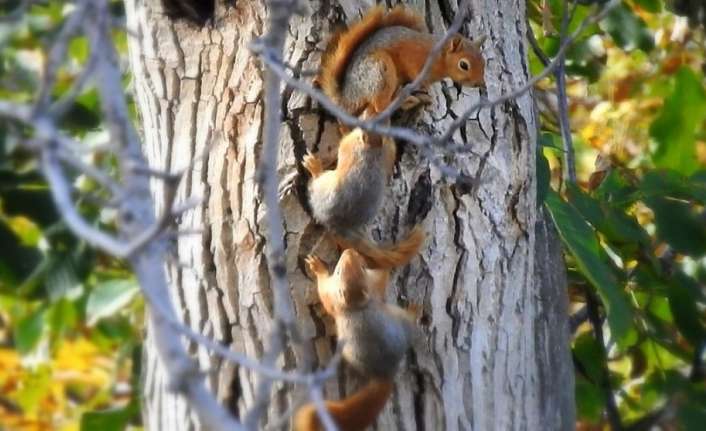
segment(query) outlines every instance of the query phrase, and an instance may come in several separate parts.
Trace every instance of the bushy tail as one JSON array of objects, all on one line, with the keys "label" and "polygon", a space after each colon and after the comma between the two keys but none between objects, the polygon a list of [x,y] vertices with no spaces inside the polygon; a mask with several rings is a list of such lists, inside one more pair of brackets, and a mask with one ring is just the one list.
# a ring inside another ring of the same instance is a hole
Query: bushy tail
[{"label": "bushy tail", "polygon": [[371,268],[378,269],[389,269],[407,264],[413,257],[417,255],[425,239],[425,235],[420,225],[417,225],[409,234],[406,238],[395,244],[390,246],[384,247],[379,246],[365,237],[363,233],[357,232],[345,235],[334,233],[333,237],[338,246],[343,249],[352,248],[365,256]]},{"label": "bushy tail", "polygon": [[426,28],[422,17],[411,9],[399,5],[386,13],[382,6],[377,6],[368,10],[362,19],[354,23],[349,28],[336,31],[329,41],[322,57],[320,72],[317,80],[324,93],[340,104],[340,85],[343,81],[346,70],[355,53],[357,48],[361,45],[377,31],[383,28],[397,26],[405,27],[425,33]]},{"label": "bushy tail", "polygon": [[[325,406],[336,424],[341,431],[363,431],[373,423],[384,407],[393,390],[393,383],[389,380],[372,380],[355,393],[341,401],[326,401]],[[294,431],[319,431],[324,429],[319,418],[318,412],[313,404],[306,404],[296,412],[294,419]]]}]

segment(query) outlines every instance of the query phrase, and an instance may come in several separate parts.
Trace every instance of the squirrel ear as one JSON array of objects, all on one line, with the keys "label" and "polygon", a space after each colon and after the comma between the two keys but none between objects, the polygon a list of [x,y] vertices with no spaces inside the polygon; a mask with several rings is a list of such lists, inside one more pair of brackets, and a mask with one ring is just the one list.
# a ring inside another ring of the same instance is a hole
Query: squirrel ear
[{"label": "squirrel ear", "polygon": [[452,53],[460,51],[462,46],[463,38],[462,36],[457,34],[457,35],[452,36],[450,40],[448,42],[447,50],[445,50],[449,53]]}]

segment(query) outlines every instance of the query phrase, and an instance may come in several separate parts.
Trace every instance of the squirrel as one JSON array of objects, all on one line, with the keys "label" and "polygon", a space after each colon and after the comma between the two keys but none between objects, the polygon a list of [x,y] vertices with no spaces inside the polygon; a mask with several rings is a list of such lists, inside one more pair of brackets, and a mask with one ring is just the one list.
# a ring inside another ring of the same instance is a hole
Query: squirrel
[{"label": "squirrel", "polygon": [[[324,93],[349,113],[358,116],[370,117],[381,112],[390,104],[399,88],[417,77],[434,46],[442,37],[428,33],[425,27],[423,18],[409,9],[398,6],[385,13],[383,6],[377,6],[368,11],[363,18],[346,29],[335,34],[329,42],[322,57],[320,73],[317,79]],[[484,60],[479,49],[484,39],[473,42],[460,35],[454,35],[445,44],[433,64],[425,81],[426,85],[447,77],[462,85],[484,86]],[[404,110],[423,102],[418,96],[410,96],[401,106]]]},{"label": "squirrel", "polygon": [[389,153],[390,145],[382,145],[387,138],[364,133],[361,129],[356,128],[342,138],[339,144],[337,166],[332,170],[324,170],[321,160],[309,152],[302,161],[303,167],[310,173],[311,179],[308,186],[309,200],[313,218],[331,231],[334,241],[342,248],[355,248],[369,258],[368,263],[379,268],[390,268],[403,265],[416,254],[424,239],[424,234],[420,228],[414,228],[409,236],[396,245],[386,248],[381,248],[369,241],[362,232],[361,228],[375,216],[382,202],[386,177],[395,159]]},{"label": "squirrel", "polygon": [[[353,249],[345,249],[341,255],[333,273],[329,273],[327,267],[318,257],[311,255],[306,258],[306,265],[316,278],[318,292],[325,311],[334,318],[339,339],[343,341],[343,358],[357,371],[371,380],[358,391],[341,401],[326,401],[325,405],[340,430],[347,431],[363,430],[374,422],[392,393],[394,376],[405,353],[410,348],[413,327],[417,312],[416,308],[405,309],[385,302],[385,291],[389,278],[389,270],[370,268],[367,258]],[[298,410],[294,419],[294,430],[299,431],[318,431],[323,429],[314,405],[308,404]]]}]

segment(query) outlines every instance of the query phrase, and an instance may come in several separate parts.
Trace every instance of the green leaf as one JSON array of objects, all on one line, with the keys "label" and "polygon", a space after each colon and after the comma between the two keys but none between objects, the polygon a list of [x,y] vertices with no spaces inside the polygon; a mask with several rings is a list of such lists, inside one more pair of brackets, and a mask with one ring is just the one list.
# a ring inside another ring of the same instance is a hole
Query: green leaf
[{"label": "green leaf", "polygon": [[698,352],[701,345],[706,339],[706,329],[699,317],[701,314],[697,306],[699,299],[702,303],[704,298],[700,294],[698,285],[691,279],[684,274],[680,272],[674,275],[674,279],[669,287],[668,294],[671,313],[676,324],[680,332]]},{"label": "green leaf", "polygon": [[50,257],[45,277],[45,287],[50,299],[55,301],[65,297],[71,299],[80,296],[83,290],[81,282],[77,274],[73,257],[65,253],[60,253]]},{"label": "green leaf", "polygon": [[46,310],[41,307],[18,322],[14,330],[15,348],[23,355],[32,351],[41,338],[46,322]]},{"label": "green leaf", "polygon": [[635,0],[635,3],[647,11],[654,13],[661,12],[662,8],[662,4],[661,0]]},{"label": "green leaf", "polygon": [[563,146],[561,138],[558,134],[554,133],[544,132],[540,135],[538,143],[540,150],[543,148],[552,148],[563,152]]},{"label": "green leaf", "polygon": [[583,371],[592,382],[598,382],[602,381],[603,370],[605,359],[603,351],[600,345],[590,332],[584,332],[574,341],[574,345],[572,350],[576,361],[580,363]]},{"label": "green leaf", "polygon": [[112,315],[131,301],[139,291],[137,284],[132,280],[127,280],[117,279],[107,281],[100,284],[93,289],[90,294],[86,306],[86,317],[88,325],[93,325],[100,319]]},{"label": "green leaf", "polygon": [[689,179],[689,188],[691,192],[691,196],[696,200],[702,205],[706,205],[706,171],[700,170],[693,174]]},{"label": "green leaf", "polygon": [[688,200],[691,199],[693,190],[686,177],[672,170],[653,170],[646,173],[642,179],[639,188],[645,199],[663,197],[667,196],[672,198]]},{"label": "green leaf", "polygon": [[605,30],[622,49],[627,50],[640,49],[644,51],[650,51],[654,46],[654,41],[653,37],[642,19],[633,13],[629,7],[623,3],[612,9],[606,17],[600,24],[601,28]]},{"label": "green leaf", "polygon": [[134,403],[131,403],[122,408],[87,412],[82,415],[80,429],[82,431],[93,431],[97,430],[106,431],[121,431],[125,429],[132,418],[137,412]]},{"label": "green leaf", "polygon": [[24,216],[15,216],[13,217],[2,217],[3,220],[7,225],[20,240],[20,245],[31,247],[36,247],[41,239],[42,235],[41,229],[30,219]]},{"label": "green leaf", "polygon": [[2,272],[4,274],[3,279],[8,280],[7,286],[4,281],[0,280],[0,290],[17,291],[17,284],[10,281],[13,280],[22,280],[31,275],[35,268],[42,260],[42,254],[37,248],[24,246],[20,243],[19,239],[5,223],[0,222],[0,249],[0,260],[5,268]]},{"label": "green leaf", "polygon": [[682,427],[680,429],[687,431],[700,431],[704,429],[704,425],[706,422],[706,409],[702,403],[691,401],[687,401],[684,405],[679,408],[677,416]]},{"label": "green leaf", "polygon": [[75,303],[66,299],[60,299],[60,300],[52,304],[48,310],[48,315],[47,319],[52,333],[54,335],[61,335],[67,330],[76,326],[78,321],[78,314]]},{"label": "green leaf", "polygon": [[632,310],[626,297],[607,264],[602,260],[600,247],[594,232],[575,208],[563,201],[557,193],[550,190],[547,197],[546,202],[563,242],[574,257],[580,271],[596,289],[606,308],[608,321],[612,336],[622,348],[629,344],[628,336],[632,325]]},{"label": "green leaf", "polygon": [[594,191],[594,194],[597,199],[605,202],[613,207],[625,210],[636,202],[639,198],[638,191],[636,187],[631,184],[620,174],[618,170],[612,170],[601,183],[597,190]]},{"label": "green leaf", "polygon": [[614,209],[605,203],[597,200],[590,196],[574,184],[569,183],[567,186],[567,196],[571,205],[579,211],[583,217],[609,240],[620,246],[626,246],[630,251],[641,244],[647,248],[650,243],[650,238],[634,218],[619,210]]},{"label": "green leaf", "polygon": [[650,134],[657,144],[652,159],[657,167],[673,169],[685,175],[690,175],[699,167],[695,151],[695,143],[696,133],[706,118],[706,93],[703,88],[702,78],[686,67],[682,67],[675,76],[675,83],[673,92],[667,97],[660,113],[650,127]]},{"label": "green leaf", "polygon": [[577,411],[578,417],[583,420],[596,424],[601,421],[605,401],[601,388],[583,378],[579,377],[576,379],[575,392]]},{"label": "green leaf", "polygon": [[69,46],[68,51],[71,56],[80,63],[84,63],[87,59],[90,51],[89,45],[87,39],[84,37],[76,37],[69,42]]},{"label": "green leaf", "polygon": [[666,242],[678,252],[700,257],[706,253],[706,226],[695,208],[687,202],[663,197],[651,197],[645,199],[646,204],[651,208],[654,213],[658,237]]}]

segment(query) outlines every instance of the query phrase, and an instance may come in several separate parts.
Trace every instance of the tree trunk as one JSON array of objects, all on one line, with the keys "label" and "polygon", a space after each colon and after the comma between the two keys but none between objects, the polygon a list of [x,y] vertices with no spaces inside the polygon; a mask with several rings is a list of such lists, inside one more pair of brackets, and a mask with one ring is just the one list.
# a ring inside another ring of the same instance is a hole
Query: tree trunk
[{"label": "tree trunk", "polygon": [[[448,162],[481,181],[475,188],[456,185],[429,165],[416,148],[400,143],[401,156],[387,192],[385,206],[369,229],[376,241],[397,241],[419,222],[429,235],[421,256],[393,275],[387,299],[424,305],[420,332],[397,377],[395,395],[378,421],[378,429],[429,430],[570,429],[574,422],[573,383],[563,262],[550,226],[538,214],[535,189],[536,120],[530,93],[510,102],[480,112],[454,138],[474,145],[471,153],[457,155]],[[262,67],[246,46],[264,32],[267,10],[261,1],[217,2],[211,18],[201,25],[184,18],[171,19],[155,1],[127,0],[130,58],[147,156],[154,167],[173,171],[187,166],[192,158],[199,157],[179,188],[180,197],[203,196],[202,208],[186,213],[179,222],[180,229],[203,229],[203,234],[178,236],[169,268],[174,299],[189,326],[251,357],[261,357],[272,320],[272,299],[263,247],[263,207],[255,176],[263,120]],[[285,87],[280,158],[281,203],[285,218],[288,278],[304,343],[290,346],[277,364],[287,369],[298,367],[313,347],[320,365],[325,365],[336,347],[333,321],[323,313],[313,284],[304,271],[301,259],[312,252],[335,264],[334,250],[306,212],[298,164],[308,148],[331,159],[336,149],[338,134],[335,121],[306,96]],[[472,21],[466,28],[472,37],[488,35],[485,45],[487,96],[491,99],[522,85],[528,78],[525,36],[525,5],[523,0],[473,0]],[[342,20],[351,21],[360,16],[362,2],[309,2],[312,14],[293,18],[284,52],[286,61],[307,71],[317,69],[327,35]],[[172,395],[148,333],[144,358],[144,417],[147,430],[177,430],[199,428],[184,402]],[[195,345],[191,346],[218,397],[236,415],[241,417],[253,401],[257,375],[224,361]],[[461,89],[447,82],[432,86],[433,103],[418,116],[413,126],[424,133],[439,133],[481,94],[479,90]],[[282,384],[274,385],[265,424],[275,426],[288,409],[306,399],[303,389]],[[415,2],[411,5],[425,15],[433,33],[442,33],[456,12],[456,1]],[[337,399],[351,392],[361,384],[344,366],[338,377],[326,383],[325,397]],[[153,185],[158,201],[163,192],[157,179]]]}]

